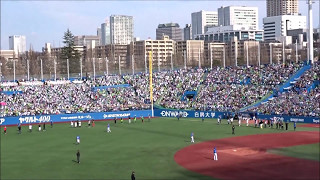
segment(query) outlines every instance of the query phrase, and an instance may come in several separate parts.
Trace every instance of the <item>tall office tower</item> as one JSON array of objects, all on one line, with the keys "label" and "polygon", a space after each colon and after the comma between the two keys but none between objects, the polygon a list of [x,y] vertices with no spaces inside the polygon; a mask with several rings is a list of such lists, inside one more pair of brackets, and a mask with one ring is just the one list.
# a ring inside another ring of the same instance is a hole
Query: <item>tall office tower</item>
[{"label": "tall office tower", "polygon": [[286,15],[298,14],[299,10],[298,9],[298,0],[268,0],[266,1],[267,11],[267,17],[275,16]]},{"label": "tall office tower", "polygon": [[168,23],[166,24],[159,24],[157,29],[156,30],[156,38],[157,40],[161,40],[163,39],[163,35],[165,35],[169,36],[169,38],[176,41],[183,40],[182,37],[182,30],[179,25],[180,24],[174,23]]},{"label": "tall office tower", "polygon": [[256,7],[236,6],[226,6],[228,7],[224,7],[218,8],[218,25],[221,26],[228,26],[232,25],[236,26],[240,26],[244,27],[244,29],[258,30],[258,8]]},{"label": "tall office tower", "polygon": [[111,44],[120,44],[124,45],[129,44],[133,41],[134,37],[134,29],[133,18],[132,16],[120,15],[111,15],[110,18],[110,36]]},{"label": "tall office tower", "polygon": [[104,45],[111,44],[110,33],[110,23],[108,19],[104,22],[106,23],[102,23],[101,26],[101,45]]},{"label": "tall office tower", "polygon": [[198,11],[200,12],[195,12],[191,14],[192,28],[192,40],[198,34],[203,34],[207,31],[208,27],[218,26],[218,13],[213,11]]},{"label": "tall office tower", "polygon": [[14,50],[15,54],[21,53],[25,53],[26,49],[26,36],[20,35],[11,35],[13,36],[9,36],[9,48],[10,50]]},{"label": "tall office tower", "polygon": [[186,41],[187,40],[191,40],[192,38],[192,29],[191,24],[186,24],[186,25],[184,29],[184,40]]}]

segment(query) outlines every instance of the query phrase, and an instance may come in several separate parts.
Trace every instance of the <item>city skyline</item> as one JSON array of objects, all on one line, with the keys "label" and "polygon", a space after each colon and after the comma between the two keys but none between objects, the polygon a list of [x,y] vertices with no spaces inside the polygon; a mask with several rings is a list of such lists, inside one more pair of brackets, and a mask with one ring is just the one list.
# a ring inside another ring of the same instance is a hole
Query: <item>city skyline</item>
[{"label": "city skyline", "polygon": [[[191,13],[202,10],[209,11],[217,11],[219,7],[232,5],[239,6],[243,6],[258,7],[259,11],[259,29],[262,29],[262,18],[266,16],[266,1],[172,1],[101,1],[82,1],[78,2],[70,1],[49,1],[45,2],[35,1],[28,2],[22,1],[16,1],[12,2],[6,1],[1,1],[1,49],[9,49],[9,36],[14,35],[25,35],[27,40],[27,51],[32,43],[33,50],[40,51],[45,43],[51,43],[55,47],[59,47],[63,46],[62,39],[64,33],[68,27],[75,36],[82,35],[96,35],[97,27],[100,27],[107,17],[113,15],[124,15],[133,16],[134,22],[134,36],[143,39],[151,38],[156,40],[156,29],[159,24],[166,23],[178,23],[182,28],[187,24],[191,24]],[[313,24],[314,28],[319,28],[319,0],[313,4]],[[307,16],[307,6],[306,1],[299,1],[299,11],[302,15]]]}]

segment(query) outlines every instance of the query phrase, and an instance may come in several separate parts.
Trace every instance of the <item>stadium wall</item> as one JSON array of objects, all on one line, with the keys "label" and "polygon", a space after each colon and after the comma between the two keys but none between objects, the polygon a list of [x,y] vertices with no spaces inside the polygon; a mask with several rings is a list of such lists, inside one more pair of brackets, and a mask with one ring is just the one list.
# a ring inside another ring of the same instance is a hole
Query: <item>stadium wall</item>
[{"label": "stadium wall", "polygon": [[[0,126],[9,125],[17,125],[18,123],[25,124],[34,123],[32,124],[50,122],[51,120],[55,123],[63,122],[67,122],[79,120],[83,121],[90,120],[112,120],[116,118],[120,119],[121,117],[125,119],[129,117],[134,118],[135,115],[138,118],[142,116],[146,117],[151,115],[151,110],[141,110],[139,111],[122,111],[110,112],[88,113],[65,114],[53,115],[48,115],[26,116],[8,117],[4,117],[0,118]],[[228,113],[229,112],[196,111],[180,110],[160,109],[155,109],[153,114],[157,117],[176,117],[179,113],[185,118],[217,118],[220,116],[225,119]],[[257,115],[257,119],[279,120],[302,123],[319,123],[320,119],[319,117],[310,117],[278,115]],[[231,111],[229,114],[233,114]]]},{"label": "stadium wall", "polygon": [[110,112],[88,113],[80,113],[70,114],[48,115],[27,116],[5,117],[0,117],[0,124],[1,126],[8,125],[16,125],[19,123],[23,124],[21,125],[32,123],[32,124],[49,122],[52,120],[53,123],[62,122],[67,122],[79,120],[83,121],[90,120],[110,120],[116,118],[120,119],[121,117],[124,118],[128,118],[129,116],[133,119],[135,115],[138,118],[142,116],[146,117],[150,114],[151,116],[151,110],[141,110],[137,111],[122,111]]}]

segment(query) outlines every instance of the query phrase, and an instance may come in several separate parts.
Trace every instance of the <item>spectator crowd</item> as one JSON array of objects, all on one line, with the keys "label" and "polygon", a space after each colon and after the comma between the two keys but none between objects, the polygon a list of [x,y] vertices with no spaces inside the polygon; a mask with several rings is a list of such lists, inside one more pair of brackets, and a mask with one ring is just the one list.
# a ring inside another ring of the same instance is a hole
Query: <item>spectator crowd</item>
[{"label": "spectator crowd", "polygon": [[[155,104],[164,108],[183,109],[190,109],[212,111],[230,111],[235,112],[239,111],[243,108],[261,100],[280,85],[285,82],[296,72],[302,67],[302,64],[273,64],[260,67],[255,66],[249,67],[225,67],[227,68],[216,67],[212,69],[181,69],[170,71],[162,71],[153,73],[153,96]],[[18,116],[27,115],[50,114],[93,112],[132,110],[150,109],[149,74],[143,73],[121,76],[117,75],[107,75],[88,80],[74,82],[66,81],[59,83],[47,82],[43,84],[35,83],[31,85],[21,84],[19,85],[1,86],[1,91],[0,102],[6,102],[6,105],[2,112],[5,116]],[[315,88],[309,92],[307,88],[319,79],[319,63],[314,65],[307,71],[294,83],[293,88],[270,101],[259,106],[248,110],[268,114],[284,114],[309,116],[320,115],[320,95],[319,88]],[[185,96],[186,91],[193,91],[197,95],[189,97]],[[9,91],[22,93],[5,94]],[[115,86],[117,85],[127,85],[125,86]]]}]

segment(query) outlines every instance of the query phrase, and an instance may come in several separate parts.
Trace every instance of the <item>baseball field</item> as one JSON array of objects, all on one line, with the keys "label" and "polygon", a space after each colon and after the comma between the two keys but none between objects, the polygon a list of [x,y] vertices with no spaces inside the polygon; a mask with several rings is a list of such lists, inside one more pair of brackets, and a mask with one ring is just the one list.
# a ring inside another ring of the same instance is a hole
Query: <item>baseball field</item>
[{"label": "baseball field", "polygon": [[[45,131],[38,132],[38,125],[33,125],[33,131],[28,133],[28,126],[22,126],[22,133],[18,135],[17,126],[7,127],[7,134],[3,134],[3,127],[1,127],[1,165],[0,179],[79,179],[129,179],[133,170],[137,179],[263,179],[319,179],[319,145],[320,140],[319,133],[319,126],[311,126],[302,127],[298,125],[297,130],[293,132],[293,123],[289,124],[289,131],[272,128],[255,128],[251,125],[247,128],[244,123],[239,127],[236,122],[235,135],[231,134],[231,127],[225,119],[220,126],[215,119],[207,119],[203,122],[199,119],[183,118],[178,121],[176,118],[153,118],[150,123],[146,118],[143,124],[139,118],[136,123],[129,124],[127,120],[123,123],[111,121],[95,121],[95,127],[89,127],[84,121],[81,128],[72,128],[69,123],[54,124],[52,129],[48,123]],[[218,161],[213,161],[213,147],[217,147]],[[77,163],[76,153],[78,149],[80,153],[80,164]],[[193,131],[195,143],[190,143],[190,135]],[[81,142],[77,146],[76,141],[76,136],[80,136]],[[110,123],[111,133],[106,132],[108,123]]]}]

